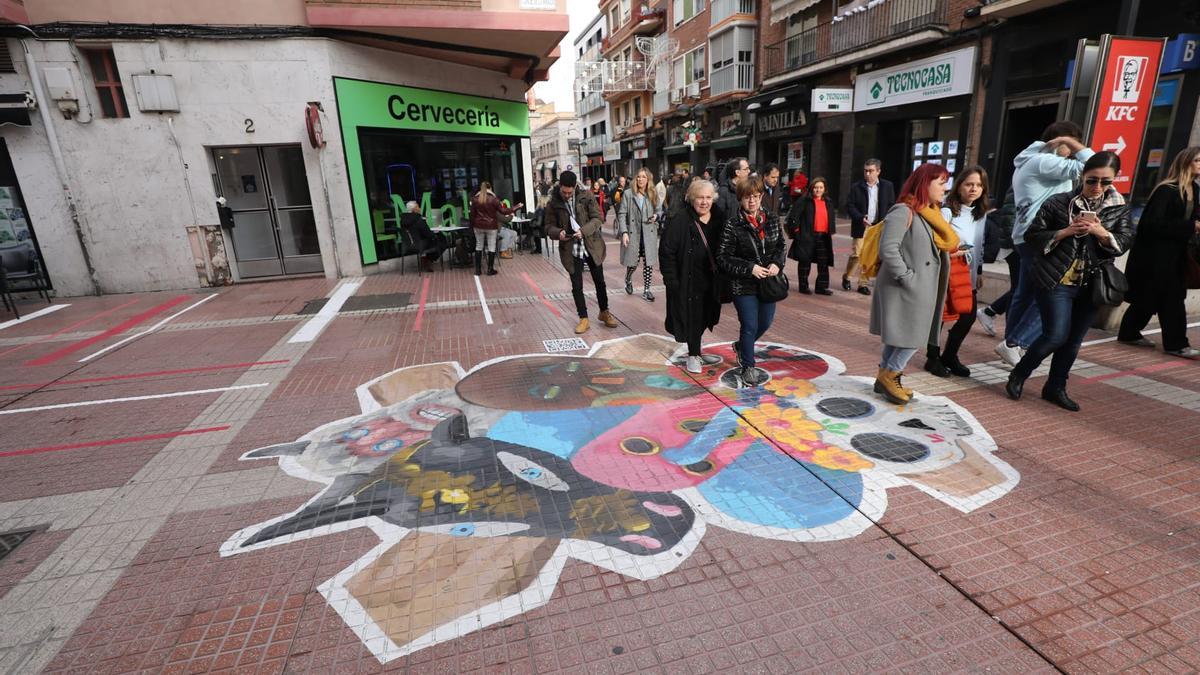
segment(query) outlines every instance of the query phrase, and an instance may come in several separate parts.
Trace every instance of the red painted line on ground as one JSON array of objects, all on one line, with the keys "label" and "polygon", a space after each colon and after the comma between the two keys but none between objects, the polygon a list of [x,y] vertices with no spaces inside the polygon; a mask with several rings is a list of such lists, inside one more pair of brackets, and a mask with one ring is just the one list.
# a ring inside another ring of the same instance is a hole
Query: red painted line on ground
[{"label": "red painted line on ground", "polygon": [[[47,341],[62,334],[113,313],[130,305],[137,303],[139,299],[135,299],[121,305],[99,313],[63,328],[51,334],[43,341]],[[32,342],[13,347],[0,353],[0,357],[15,352],[35,344],[41,344],[41,342]]]},{"label": "red painted line on ground", "polygon": [[1133,375],[1152,373],[1177,368],[1187,364],[1181,360],[1180,362],[1165,362],[1128,370],[1086,378],[1081,380],[1083,382],[1098,382]]},{"label": "red painted line on ground", "polygon": [[427,277],[423,283],[419,303],[413,331],[418,333],[421,329],[431,279]]},{"label": "red painted line on ground", "polygon": [[0,452],[0,458],[44,453],[48,452],[93,447],[98,447],[152,440],[167,439],[182,436],[194,435],[226,430],[232,427],[224,426],[147,435],[64,445],[39,447]]},{"label": "red painted line on ground", "polygon": [[522,272],[522,276],[524,280],[531,288],[535,293],[541,302],[558,318],[562,318],[562,314],[545,298],[541,290],[534,282],[527,272]]},{"label": "red painted line on ground", "polygon": [[77,342],[62,348],[40,358],[29,361],[24,365],[33,366],[46,365],[75,352],[119,334],[143,322],[156,315],[164,312],[193,297],[189,295],[180,295],[135,316],[118,325],[95,336]]},{"label": "red painted line on ground", "polygon": [[144,378],[150,377],[205,372],[237,368],[245,368],[264,365],[272,365],[288,363],[288,359],[230,364],[182,369],[156,371],[78,379],[74,380],[64,380],[35,384],[25,384],[0,386],[0,391],[19,389],[35,389],[46,386],[55,385],[81,384],[108,381]]}]

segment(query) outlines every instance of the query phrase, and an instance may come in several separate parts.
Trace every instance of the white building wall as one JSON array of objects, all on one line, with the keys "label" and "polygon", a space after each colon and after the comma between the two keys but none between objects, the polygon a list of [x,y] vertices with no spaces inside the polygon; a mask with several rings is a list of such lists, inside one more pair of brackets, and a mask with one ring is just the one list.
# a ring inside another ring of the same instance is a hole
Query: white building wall
[{"label": "white building wall", "polygon": [[[229,145],[302,144],[326,276],[362,274],[332,83],[334,75],[521,101],[525,83],[492,72],[325,39],[300,38],[266,40],[169,40],[116,42],[112,44],[131,117],[124,119],[90,118],[99,108],[89,69],[80,66],[66,41],[27,42],[40,67],[67,67],[73,74],[83,109],[76,120],[66,120],[48,100],[64,156],[102,293],[192,288],[199,285],[185,228],[193,224],[217,224],[211,147]],[[28,128],[2,127],[50,276],[61,296],[93,292],[57,177],[40,119]],[[165,114],[139,112],[130,75],[152,71],[174,76],[181,112]],[[323,103],[326,147],[315,151],[308,143],[303,114],[309,100]],[[17,62],[18,74],[0,75],[0,92],[30,89],[23,62]],[[254,133],[247,133],[245,119],[254,120]],[[10,43],[14,56],[21,53],[19,45]]]}]

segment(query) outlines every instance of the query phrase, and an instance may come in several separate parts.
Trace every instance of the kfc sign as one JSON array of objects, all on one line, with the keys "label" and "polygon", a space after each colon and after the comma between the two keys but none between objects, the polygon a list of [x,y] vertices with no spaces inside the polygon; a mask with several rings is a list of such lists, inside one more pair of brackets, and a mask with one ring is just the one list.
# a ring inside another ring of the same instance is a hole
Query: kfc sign
[{"label": "kfc sign", "polygon": [[1120,156],[1122,169],[1114,184],[1118,191],[1127,195],[1131,192],[1157,81],[1165,39],[1116,37],[1104,36],[1101,49],[1102,77],[1090,119],[1089,146],[1097,151],[1112,151]]}]

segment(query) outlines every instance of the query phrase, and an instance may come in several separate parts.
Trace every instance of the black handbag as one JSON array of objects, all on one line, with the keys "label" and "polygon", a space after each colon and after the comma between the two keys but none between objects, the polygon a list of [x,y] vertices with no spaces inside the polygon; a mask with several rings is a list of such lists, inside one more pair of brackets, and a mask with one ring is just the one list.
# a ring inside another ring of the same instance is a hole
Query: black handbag
[{"label": "black handbag", "polygon": [[1110,260],[1094,265],[1091,270],[1090,284],[1093,304],[1097,306],[1118,306],[1122,304],[1130,288],[1128,281],[1125,275]]},{"label": "black handbag", "polygon": [[[757,299],[761,302],[773,303],[781,301],[788,297],[790,282],[785,272],[781,269],[776,276],[769,276],[758,280]],[[756,253],[759,257],[759,266],[768,267],[762,259],[765,254],[765,248],[760,252],[755,243]]]}]

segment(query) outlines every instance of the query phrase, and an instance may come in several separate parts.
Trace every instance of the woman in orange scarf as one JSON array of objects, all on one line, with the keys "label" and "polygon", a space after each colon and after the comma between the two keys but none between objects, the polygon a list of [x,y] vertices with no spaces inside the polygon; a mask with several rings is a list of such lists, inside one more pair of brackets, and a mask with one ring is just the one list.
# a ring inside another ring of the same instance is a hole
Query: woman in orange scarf
[{"label": "woman in orange scarf", "polygon": [[951,268],[949,292],[943,316],[943,323],[951,324],[944,349],[932,344],[928,347],[925,370],[939,377],[948,377],[952,374],[963,377],[970,377],[970,371],[958,357],[959,350],[976,319],[976,292],[982,260],[988,198],[987,173],[981,166],[971,166],[958,175],[957,182],[941,212],[944,219],[951,225],[962,241],[960,250],[950,253]]}]

